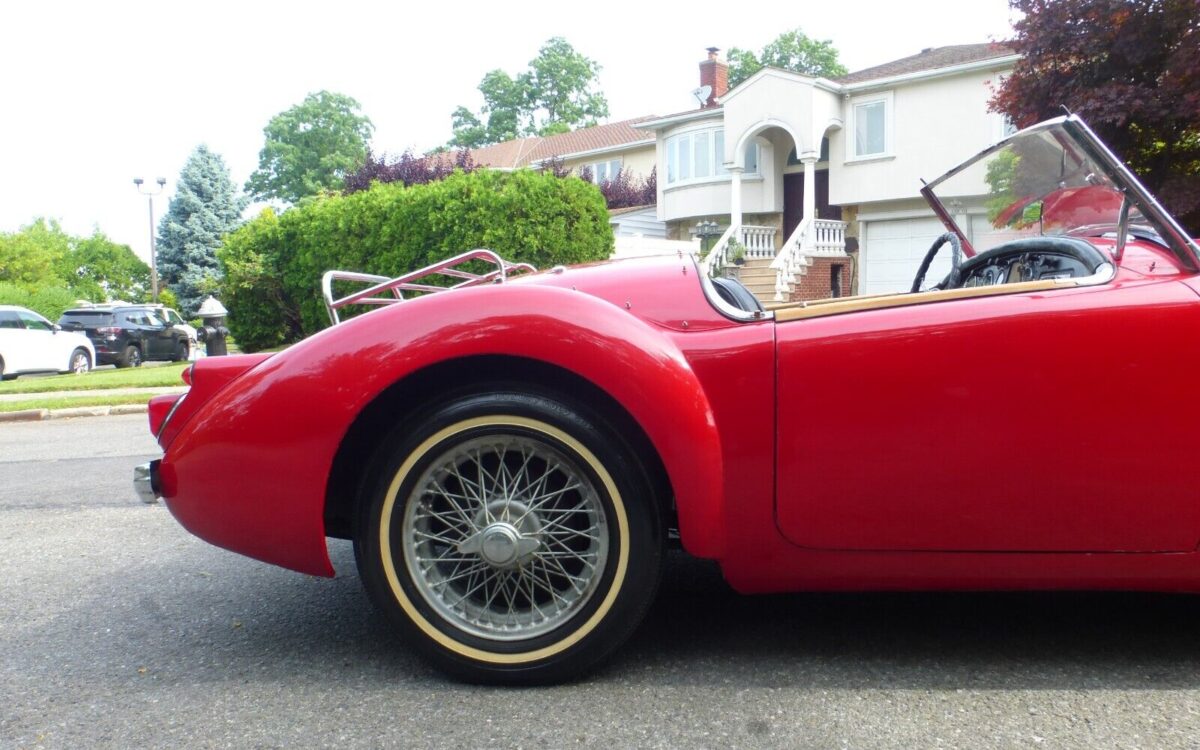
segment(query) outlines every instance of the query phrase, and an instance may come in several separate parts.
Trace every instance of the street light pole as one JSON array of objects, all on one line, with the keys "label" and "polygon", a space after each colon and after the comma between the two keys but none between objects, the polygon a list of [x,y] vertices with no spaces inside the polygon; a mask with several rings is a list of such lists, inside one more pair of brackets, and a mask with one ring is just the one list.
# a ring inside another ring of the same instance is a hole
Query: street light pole
[{"label": "street light pole", "polygon": [[156,240],[154,222],[153,197],[161,193],[165,187],[166,179],[160,176],[156,181],[158,186],[157,190],[151,189],[143,189],[144,180],[140,178],[134,178],[133,182],[140,193],[148,197],[149,211],[150,246],[150,258],[152,297],[154,303],[158,303],[158,280],[156,264]]}]

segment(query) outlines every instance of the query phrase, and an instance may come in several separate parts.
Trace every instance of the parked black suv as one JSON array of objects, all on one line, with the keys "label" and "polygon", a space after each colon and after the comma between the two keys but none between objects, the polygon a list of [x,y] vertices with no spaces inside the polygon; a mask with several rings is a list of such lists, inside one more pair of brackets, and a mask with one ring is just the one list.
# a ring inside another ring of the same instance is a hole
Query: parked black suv
[{"label": "parked black suv", "polygon": [[118,367],[136,367],[146,360],[163,360],[178,361],[187,359],[189,354],[189,338],[184,332],[165,321],[159,308],[147,305],[124,305],[120,306],[98,306],[72,309],[65,311],[57,323],[65,330],[84,332],[93,343],[96,353],[97,364],[114,364]]}]

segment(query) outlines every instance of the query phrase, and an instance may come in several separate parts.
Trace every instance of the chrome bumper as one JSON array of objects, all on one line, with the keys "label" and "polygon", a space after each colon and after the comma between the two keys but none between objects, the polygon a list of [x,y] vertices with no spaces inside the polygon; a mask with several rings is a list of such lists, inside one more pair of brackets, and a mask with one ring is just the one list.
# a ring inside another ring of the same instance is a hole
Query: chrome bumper
[{"label": "chrome bumper", "polygon": [[159,459],[148,463],[134,467],[133,487],[138,497],[143,503],[152,504],[156,503],[161,494],[158,479]]}]

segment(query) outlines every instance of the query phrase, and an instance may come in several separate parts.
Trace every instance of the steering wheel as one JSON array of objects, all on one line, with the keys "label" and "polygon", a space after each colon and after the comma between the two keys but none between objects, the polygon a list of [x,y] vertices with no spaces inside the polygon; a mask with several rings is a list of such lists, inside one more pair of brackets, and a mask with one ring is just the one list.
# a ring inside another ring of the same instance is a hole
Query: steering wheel
[{"label": "steering wheel", "polygon": [[952,270],[949,277],[948,287],[954,287],[958,270],[962,262],[962,252],[961,241],[955,232],[946,232],[935,239],[932,245],[926,253],[913,282],[910,292],[914,293],[919,292],[928,270],[941,247],[948,242],[952,245]]}]

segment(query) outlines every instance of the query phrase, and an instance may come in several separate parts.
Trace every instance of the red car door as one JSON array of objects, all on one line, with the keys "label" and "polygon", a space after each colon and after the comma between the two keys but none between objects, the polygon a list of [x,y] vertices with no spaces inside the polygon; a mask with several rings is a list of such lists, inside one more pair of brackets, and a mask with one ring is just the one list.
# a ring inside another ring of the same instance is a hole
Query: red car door
[{"label": "red car door", "polygon": [[1168,281],[982,297],[777,322],[777,522],[783,534],[796,545],[825,549],[1008,551],[1178,551],[1195,549],[1200,538],[1200,403],[1195,385],[1200,377],[1200,299],[1184,285]]}]

